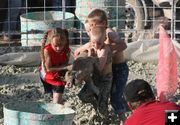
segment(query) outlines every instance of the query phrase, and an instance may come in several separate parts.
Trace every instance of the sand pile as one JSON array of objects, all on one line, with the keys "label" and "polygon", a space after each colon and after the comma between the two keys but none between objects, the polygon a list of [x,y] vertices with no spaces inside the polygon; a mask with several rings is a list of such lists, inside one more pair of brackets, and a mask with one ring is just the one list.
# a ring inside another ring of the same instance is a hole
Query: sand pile
[{"label": "sand pile", "polygon": [[[12,66],[6,65],[8,66],[0,66],[0,118],[2,123],[0,125],[4,124],[3,123],[3,104],[7,103],[8,102],[14,102],[18,100],[25,101],[36,101],[51,102],[51,96],[48,94],[44,95],[43,92],[42,84],[40,83],[38,75],[38,71],[39,67],[20,67]],[[94,125],[98,125],[102,124],[96,119],[93,121],[89,121],[89,119],[94,112],[91,105],[89,104],[82,104],[81,102],[76,95],[80,89],[80,86],[73,86],[75,87],[69,89],[65,89],[64,98],[66,101],[65,105],[72,107],[76,112],[75,119],[74,117],[74,122],[76,125],[80,124],[81,125],[85,125],[90,124]],[[128,81],[138,78],[142,78],[150,82],[154,88],[155,78],[156,65],[151,64],[147,63],[139,63],[131,61],[128,62],[130,72]],[[109,106],[110,114],[108,115],[112,116],[109,119],[110,125],[119,125],[119,122],[111,107],[112,106]],[[180,104],[179,99],[180,101],[180,94],[179,96],[180,91],[178,90],[176,94],[172,99],[172,101],[173,101]]]}]

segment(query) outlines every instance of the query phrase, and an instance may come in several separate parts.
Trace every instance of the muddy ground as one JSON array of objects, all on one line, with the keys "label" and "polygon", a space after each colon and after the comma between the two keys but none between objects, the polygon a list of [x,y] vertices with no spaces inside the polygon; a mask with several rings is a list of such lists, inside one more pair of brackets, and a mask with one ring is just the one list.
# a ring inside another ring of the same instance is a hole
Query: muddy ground
[{"label": "muddy ground", "polygon": [[[3,125],[3,105],[8,102],[13,102],[15,103],[20,100],[23,101],[34,101],[51,102],[51,96],[47,94],[45,96],[43,93],[43,88],[38,75],[39,67],[19,67],[10,65],[6,65],[4,66],[0,65],[0,115],[1,123],[0,125]],[[93,112],[92,107],[90,104],[82,104],[80,100],[78,99],[77,94],[81,87],[82,86],[75,86],[73,87],[65,90],[64,94],[64,98],[66,101],[65,105],[70,107],[76,111],[76,114],[74,118],[74,124],[79,125],[86,125],[90,124],[95,125],[99,125],[102,123],[101,122],[95,119],[94,121],[89,122],[90,114],[94,113]],[[128,63],[130,71],[128,81],[138,78],[142,78],[150,82],[155,91],[155,79],[156,65],[155,65],[148,63],[139,63],[131,61],[128,62]],[[118,125],[123,121],[119,121],[117,117],[114,113],[113,110],[109,104],[109,109],[110,113],[109,122],[110,125]],[[179,104],[180,104],[180,91],[179,88],[176,94],[171,100]],[[180,65],[179,68],[177,69],[180,69]]]}]

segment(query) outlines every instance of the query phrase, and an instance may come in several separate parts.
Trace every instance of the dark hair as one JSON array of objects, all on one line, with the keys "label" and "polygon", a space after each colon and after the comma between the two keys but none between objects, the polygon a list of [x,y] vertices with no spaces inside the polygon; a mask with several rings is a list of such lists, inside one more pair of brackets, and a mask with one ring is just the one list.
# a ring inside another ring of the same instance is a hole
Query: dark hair
[{"label": "dark hair", "polygon": [[155,97],[150,85],[149,84],[148,82],[142,79],[137,79],[130,81],[126,86],[124,92],[125,99],[130,102],[138,102],[138,101],[142,102],[146,102],[147,100],[151,100],[155,99]]}]

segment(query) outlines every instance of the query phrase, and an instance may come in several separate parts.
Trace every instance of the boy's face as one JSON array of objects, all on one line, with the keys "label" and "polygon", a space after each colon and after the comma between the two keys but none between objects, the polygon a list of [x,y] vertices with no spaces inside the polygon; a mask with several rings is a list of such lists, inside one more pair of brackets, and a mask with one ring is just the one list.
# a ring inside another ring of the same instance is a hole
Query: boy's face
[{"label": "boy's face", "polygon": [[90,37],[91,40],[90,40],[93,47],[95,47],[95,49],[101,49],[102,48],[104,44],[104,39],[105,41],[104,36],[100,35],[91,35],[91,39]]},{"label": "boy's face", "polygon": [[88,19],[87,20],[85,23],[85,29],[88,35],[90,35],[91,28],[92,28],[96,25],[92,20]]},{"label": "boy's face", "polygon": [[105,26],[105,25],[104,21],[103,23],[96,23],[93,18],[91,19],[92,18],[87,18],[87,19],[84,25],[85,27],[85,29],[88,35],[90,35],[90,33],[89,33],[93,27],[98,25],[99,26]]}]

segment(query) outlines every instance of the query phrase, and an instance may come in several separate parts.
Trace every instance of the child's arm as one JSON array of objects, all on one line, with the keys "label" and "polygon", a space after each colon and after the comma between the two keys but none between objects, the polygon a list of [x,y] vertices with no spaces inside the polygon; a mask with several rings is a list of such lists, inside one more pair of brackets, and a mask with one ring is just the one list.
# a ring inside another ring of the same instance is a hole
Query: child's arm
[{"label": "child's arm", "polygon": [[85,44],[75,50],[74,55],[75,60],[79,54],[84,51],[89,49],[90,45],[90,42],[89,42]]},{"label": "child's arm", "polygon": [[126,43],[119,37],[119,34],[112,29],[111,28],[107,28],[106,32],[109,40],[110,41],[108,41],[110,45],[111,43],[111,48],[114,50],[118,51],[122,51],[126,49],[127,47]]},{"label": "child's arm", "polygon": [[65,65],[54,67],[56,66],[52,66],[51,62],[51,58],[50,55],[49,55],[47,50],[45,48],[44,52],[44,56],[46,61],[45,62],[46,71],[50,72],[55,71],[67,70],[71,70],[72,69],[72,65],[68,64],[63,64]]}]

